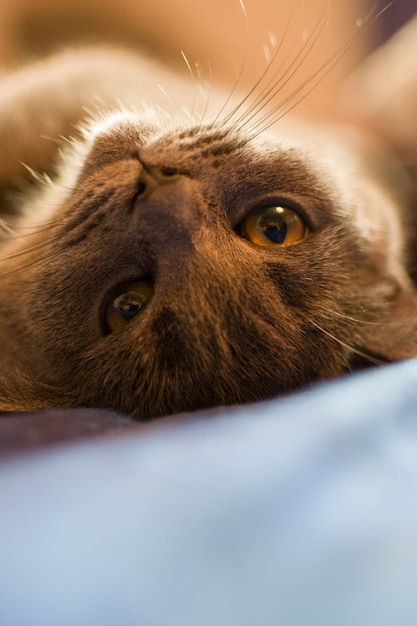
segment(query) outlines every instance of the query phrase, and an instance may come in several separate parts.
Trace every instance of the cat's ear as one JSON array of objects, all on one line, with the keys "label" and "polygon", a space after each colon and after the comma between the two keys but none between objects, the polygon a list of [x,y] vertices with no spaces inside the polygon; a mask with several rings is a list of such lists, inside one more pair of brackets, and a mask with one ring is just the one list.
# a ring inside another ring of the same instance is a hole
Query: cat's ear
[{"label": "cat's ear", "polygon": [[195,87],[187,80],[181,79],[155,61],[143,55],[109,46],[67,50],[1,77],[0,82],[0,215],[8,211],[1,199],[8,190],[20,188],[22,181],[32,179],[31,170],[40,175],[53,169],[61,147],[66,145],[66,139],[80,138],[84,135],[78,130],[85,120],[98,119],[111,111],[123,109],[139,108],[143,102],[164,108],[169,114],[177,112],[186,103],[191,103]]},{"label": "cat's ear", "polygon": [[31,179],[30,169],[39,175],[50,169],[65,138],[77,136],[77,125],[87,117],[89,110],[94,114],[101,107],[117,107],[117,93],[121,99],[127,88],[131,91],[131,79],[137,69],[137,56],[117,51],[96,49],[86,49],[61,53],[46,59],[41,60],[2,77],[0,83],[1,98],[0,105],[0,192],[19,187],[22,180]]},{"label": "cat's ear", "polygon": [[342,95],[342,108],[345,115],[353,122],[365,129],[369,129],[389,145],[417,177],[417,160],[416,156],[417,144],[417,14],[412,19],[366,60],[346,83]]},{"label": "cat's ear", "polygon": [[[396,181],[400,181],[401,192],[405,192],[410,211],[406,217],[406,226],[407,236],[412,239],[408,241],[409,272],[417,283],[417,93],[417,13],[412,19],[369,57],[347,81],[342,92],[341,103],[342,117],[361,131],[364,141],[365,151],[369,149],[371,159],[378,165],[378,158],[387,173],[386,181],[392,172]],[[405,175],[399,179],[395,178],[399,172]],[[389,167],[391,157],[393,168]]]}]

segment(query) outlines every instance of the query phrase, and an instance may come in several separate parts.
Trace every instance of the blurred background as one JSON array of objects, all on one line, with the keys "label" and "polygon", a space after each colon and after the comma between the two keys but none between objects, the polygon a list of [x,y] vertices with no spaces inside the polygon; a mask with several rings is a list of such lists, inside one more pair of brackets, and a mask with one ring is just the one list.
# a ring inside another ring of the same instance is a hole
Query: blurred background
[{"label": "blurred background", "polygon": [[182,49],[193,67],[198,63],[203,78],[233,84],[245,59],[241,84],[251,86],[263,70],[274,49],[280,48],[278,64],[283,68],[293,62],[296,66],[304,50],[310,49],[301,67],[297,71],[297,80],[299,84],[317,68],[337,56],[339,51],[352,40],[344,55],[330,73],[304,100],[301,108],[305,111],[326,115],[331,108],[332,96],[338,84],[365,55],[417,9],[416,0],[398,0],[368,29],[359,37],[355,37],[364,27],[368,14],[382,9],[389,0],[249,0],[244,1],[248,26],[247,32],[241,0],[13,0],[0,0],[0,70],[6,71],[29,60],[74,43],[94,43],[111,42],[144,49],[187,72],[181,53]]}]

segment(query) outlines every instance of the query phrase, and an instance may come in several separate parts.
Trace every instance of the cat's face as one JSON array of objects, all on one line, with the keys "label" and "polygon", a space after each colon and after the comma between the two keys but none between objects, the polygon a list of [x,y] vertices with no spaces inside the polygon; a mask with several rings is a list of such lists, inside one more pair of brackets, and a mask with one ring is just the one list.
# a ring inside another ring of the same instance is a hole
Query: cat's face
[{"label": "cat's face", "polygon": [[179,411],[262,399],[349,371],[368,363],[396,360],[417,353],[414,291],[403,267],[402,251],[404,238],[399,209],[362,171],[360,163],[332,146],[320,145],[283,135],[279,128],[266,136],[251,137],[243,130],[218,124],[170,130],[125,113],[96,128],[89,142],[73,187],[50,213],[51,225],[27,239],[32,250],[9,261],[26,267],[18,295],[13,291],[14,275],[4,279],[6,296],[0,306],[5,341],[18,331],[21,340],[10,343],[13,361],[22,364],[34,379],[57,388],[62,404],[113,407],[144,416],[156,416]]}]

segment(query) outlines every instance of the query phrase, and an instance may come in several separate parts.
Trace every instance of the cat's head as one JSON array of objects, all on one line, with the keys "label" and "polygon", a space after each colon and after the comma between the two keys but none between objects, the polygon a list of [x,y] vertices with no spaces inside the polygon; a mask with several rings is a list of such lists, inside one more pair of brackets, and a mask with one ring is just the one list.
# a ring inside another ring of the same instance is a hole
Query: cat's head
[{"label": "cat's head", "polygon": [[9,295],[0,305],[0,328],[7,351],[4,368],[18,367],[27,373],[18,386],[32,406],[53,404],[113,407],[147,417],[217,405],[245,402],[269,397],[373,363],[383,363],[417,354],[416,294],[405,269],[404,248],[405,237],[401,203],[366,172],[361,159],[339,149],[334,142],[299,127],[295,134],[278,128],[261,135],[233,124],[162,126],[127,113],[112,117],[92,130],[80,155],[75,179],[61,183],[69,189],[43,196],[47,221],[9,247],[9,267],[3,263],[3,292]]}]

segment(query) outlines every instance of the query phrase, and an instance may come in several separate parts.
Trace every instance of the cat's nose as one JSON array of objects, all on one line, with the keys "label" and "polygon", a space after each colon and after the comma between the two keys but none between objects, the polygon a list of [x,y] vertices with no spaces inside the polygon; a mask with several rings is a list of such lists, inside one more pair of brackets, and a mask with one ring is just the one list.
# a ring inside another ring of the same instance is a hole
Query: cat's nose
[{"label": "cat's nose", "polygon": [[175,184],[177,179],[182,175],[173,168],[163,167],[158,167],[145,164],[141,161],[141,170],[137,185],[137,200],[141,201],[145,199],[156,187]]},{"label": "cat's nose", "polygon": [[136,217],[138,231],[159,257],[165,256],[169,257],[175,254],[182,254],[193,247],[193,235],[201,225],[202,205],[202,199],[194,181],[187,176],[170,169],[145,167],[142,171],[138,179],[136,199],[133,207],[133,211]]}]

